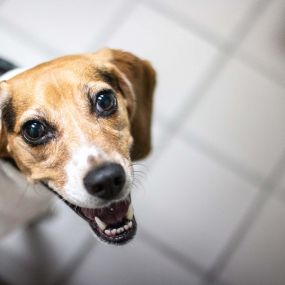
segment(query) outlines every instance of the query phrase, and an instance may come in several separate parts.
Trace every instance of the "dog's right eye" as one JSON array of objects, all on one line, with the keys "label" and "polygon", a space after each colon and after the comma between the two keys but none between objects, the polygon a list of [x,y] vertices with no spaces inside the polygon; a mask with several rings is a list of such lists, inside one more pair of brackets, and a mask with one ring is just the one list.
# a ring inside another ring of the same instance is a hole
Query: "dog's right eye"
[{"label": "dog's right eye", "polygon": [[45,143],[50,137],[50,133],[44,123],[41,122],[36,120],[32,120],[25,123],[22,128],[22,135],[25,141],[30,144],[33,145],[37,145]]},{"label": "dog's right eye", "polygon": [[93,109],[98,116],[105,117],[112,115],[117,109],[117,100],[115,95],[113,91],[111,90],[101,90],[96,96],[94,105]]}]

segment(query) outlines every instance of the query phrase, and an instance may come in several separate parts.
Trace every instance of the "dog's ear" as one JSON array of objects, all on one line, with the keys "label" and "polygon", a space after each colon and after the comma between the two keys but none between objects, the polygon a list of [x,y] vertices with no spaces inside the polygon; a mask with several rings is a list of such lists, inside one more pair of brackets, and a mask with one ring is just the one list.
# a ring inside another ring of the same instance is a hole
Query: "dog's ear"
[{"label": "dog's ear", "polygon": [[7,106],[9,105],[10,99],[8,84],[7,85],[6,81],[0,81],[0,158],[9,156],[7,149],[7,131],[5,127],[4,128],[3,116],[5,120],[5,113],[7,110]]},{"label": "dog's ear", "polygon": [[151,149],[151,125],[152,115],[153,95],[156,82],[156,75],[154,70],[149,62],[145,60],[142,60],[130,53],[119,50],[105,49],[100,52],[103,57],[105,56],[107,60],[104,65],[107,71],[106,76],[109,76],[109,81],[113,81],[112,83],[118,86],[118,87],[127,100],[127,106],[130,118],[131,126],[131,133],[134,139],[131,151],[131,160],[138,160],[146,157],[149,153]]}]

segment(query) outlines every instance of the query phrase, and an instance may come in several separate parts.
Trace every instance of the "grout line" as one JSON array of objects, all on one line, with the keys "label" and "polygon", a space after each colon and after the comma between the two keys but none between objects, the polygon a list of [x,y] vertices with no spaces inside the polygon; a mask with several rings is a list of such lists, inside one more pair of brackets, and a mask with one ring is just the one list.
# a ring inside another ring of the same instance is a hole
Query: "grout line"
[{"label": "grout line", "polygon": [[70,280],[74,275],[93,248],[97,245],[94,242],[94,237],[90,238],[89,236],[83,244],[85,245],[80,249],[80,250],[64,269],[63,269],[61,274],[52,282],[52,285],[61,285],[68,284]]},{"label": "grout line", "polygon": [[250,67],[256,72],[269,79],[275,83],[285,88],[285,84],[283,76],[272,68],[261,62],[246,51],[244,50],[239,50],[239,52],[236,57],[239,60],[244,64],[249,66]]},{"label": "grout line", "polygon": [[169,245],[166,243],[158,239],[154,236],[144,229],[142,229],[141,231],[140,229],[141,237],[142,237],[141,241],[145,243],[156,251],[160,252],[161,254],[165,256],[169,259],[173,261],[182,268],[186,269],[186,271],[190,271],[196,275],[201,277],[205,274],[205,270],[202,269],[202,267],[188,257],[182,254],[174,248]]},{"label": "grout line", "polygon": [[207,273],[202,284],[208,284],[208,282],[213,282],[217,281],[228,263],[233,256],[236,251],[245,238],[248,232],[265,207],[267,203],[272,196],[277,187],[276,187],[284,172],[285,168],[285,151],[281,158],[274,168],[270,175],[265,179],[261,187],[260,186],[261,191],[260,192],[247,213],[245,215],[237,228],[230,239],[228,243],[225,247],[223,251],[217,259],[213,266]]},{"label": "grout line", "polygon": [[183,28],[189,30],[197,36],[203,39],[210,44],[222,50],[227,50],[233,43],[217,35],[213,32],[209,31],[209,29],[198,23],[189,17],[182,14],[170,8],[167,4],[163,4],[159,1],[155,0],[142,0],[143,5],[144,4],[153,10],[172,20]]},{"label": "grout line", "polygon": [[259,174],[240,163],[235,159],[217,149],[210,144],[204,141],[200,138],[198,136],[187,133],[181,133],[181,138],[195,148],[199,150],[234,173],[239,175],[242,178],[255,186],[259,186],[263,179],[262,175]]},{"label": "grout line", "polygon": [[49,46],[44,42],[33,36],[21,28],[10,21],[1,17],[0,22],[1,28],[5,28],[5,30],[12,34],[13,34],[18,37],[17,38],[21,39],[26,42],[28,42],[50,57],[55,57],[62,53],[61,51]]},{"label": "grout line", "polygon": [[243,22],[236,26],[236,27],[233,32],[233,34],[235,34],[237,38],[242,39],[249,33],[249,31],[253,29],[257,23],[257,20],[265,13],[267,6],[274,0],[256,0],[251,6],[246,14],[243,18]]},{"label": "grout line", "polygon": [[140,0],[135,1],[131,0],[125,0],[115,13],[115,16],[114,16],[112,21],[107,24],[106,27],[100,34],[92,43],[88,45],[86,49],[88,50],[92,50],[102,48],[109,40],[128,19],[129,17],[133,12],[137,6]]}]

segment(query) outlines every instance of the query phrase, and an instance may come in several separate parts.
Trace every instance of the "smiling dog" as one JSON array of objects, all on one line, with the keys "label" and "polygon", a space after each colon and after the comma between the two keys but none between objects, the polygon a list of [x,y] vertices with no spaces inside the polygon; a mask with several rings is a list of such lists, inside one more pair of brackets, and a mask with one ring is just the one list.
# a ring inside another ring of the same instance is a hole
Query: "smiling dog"
[{"label": "smiling dog", "polygon": [[[0,140],[0,173],[4,178],[6,184],[0,188],[0,232],[5,233],[45,212],[49,209],[53,194],[57,195],[80,216],[88,222],[94,232],[101,240],[115,244],[122,244],[128,241],[136,234],[136,224],[130,195],[133,179],[132,161],[146,157],[151,147],[151,121],[153,94],[155,83],[155,72],[148,61],[142,60],[130,53],[118,50],[103,49],[96,53],[67,56],[44,63],[28,70],[7,74],[0,78],[0,103],[1,117]],[[27,187],[27,181],[34,187]]]}]

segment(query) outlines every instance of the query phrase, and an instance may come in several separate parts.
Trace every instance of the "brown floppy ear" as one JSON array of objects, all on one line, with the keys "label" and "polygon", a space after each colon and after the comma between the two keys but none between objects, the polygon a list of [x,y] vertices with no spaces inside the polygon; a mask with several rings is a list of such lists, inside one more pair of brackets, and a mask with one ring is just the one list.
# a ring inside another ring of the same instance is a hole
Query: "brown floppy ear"
[{"label": "brown floppy ear", "polygon": [[98,53],[104,54],[108,59],[105,65],[112,76],[117,82],[119,88],[123,94],[127,99],[128,109],[131,125],[131,133],[134,140],[131,152],[131,160],[137,160],[145,158],[149,153],[151,149],[151,127],[152,115],[153,95],[156,82],[156,74],[150,63],[148,61],[140,59],[131,53],[119,50],[105,49]]},{"label": "brown floppy ear", "polygon": [[5,111],[10,101],[10,97],[8,87],[8,83],[7,85],[6,81],[2,81],[1,83],[0,81],[0,158],[7,157],[9,156],[9,154],[7,150],[7,131],[5,127],[4,128],[3,116],[5,119]]}]

